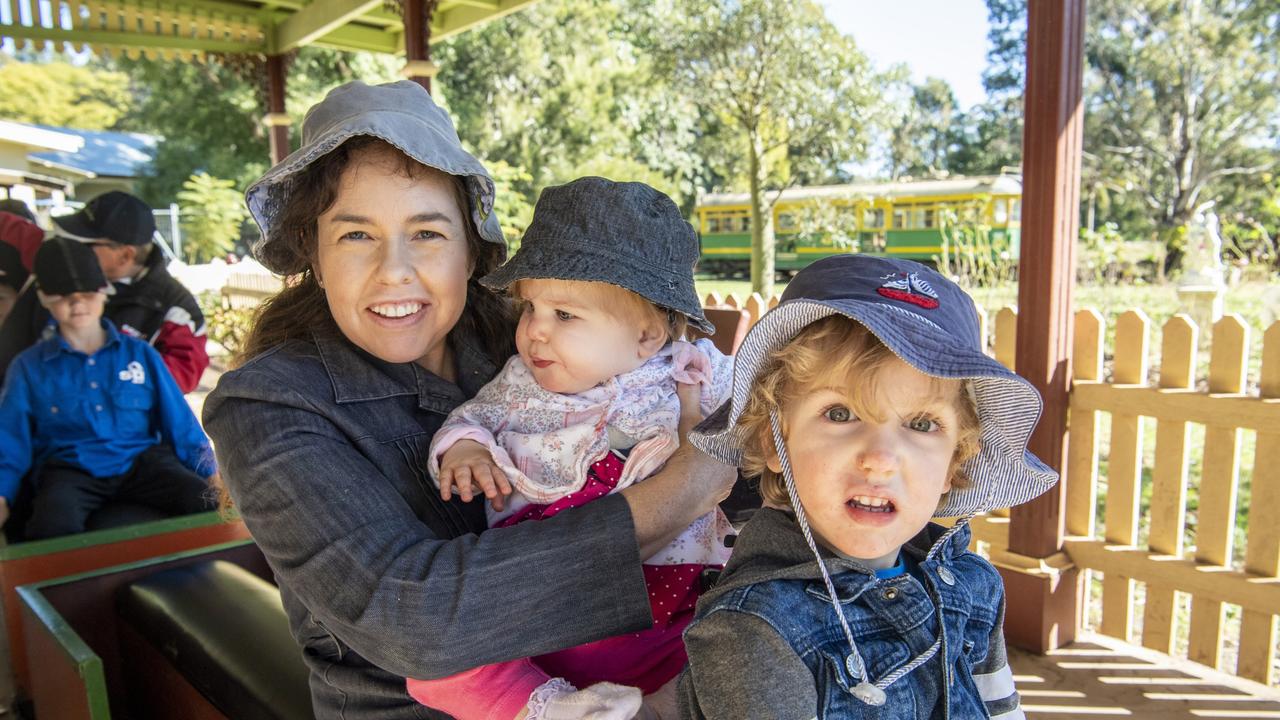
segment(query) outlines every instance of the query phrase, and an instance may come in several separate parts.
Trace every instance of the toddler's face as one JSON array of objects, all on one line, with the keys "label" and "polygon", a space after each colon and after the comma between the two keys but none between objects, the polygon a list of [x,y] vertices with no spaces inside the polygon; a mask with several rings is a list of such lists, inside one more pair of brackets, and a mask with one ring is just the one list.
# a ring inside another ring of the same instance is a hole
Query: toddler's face
[{"label": "toddler's face", "polygon": [[519,291],[523,304],[516,337],[518,352],[540,386],[549,391],[567,394],[583,392],[615,376],[635,369],[653,354],[652,343],[646,342],[645,330],[608,312],[600,301],[602,294],[591,283],[571,281],[537,279],[521,281]]},{"label": "toddler's face", "polygon": [[[902,546],[928,524],[943,494],[951,488],[950,465],[957,445],[959,381],[941,381],[923,374],[896,358],[876,375],[879,386],[867,414],[877,417],[859,417],[842,387],[812,387],[799,394],[783,411],[787,447],[799,497],[815,536],[826,546],[878,568],[892,567]],[[781,473],[781,465],[775,454],[768,462],[770,469]]]}]

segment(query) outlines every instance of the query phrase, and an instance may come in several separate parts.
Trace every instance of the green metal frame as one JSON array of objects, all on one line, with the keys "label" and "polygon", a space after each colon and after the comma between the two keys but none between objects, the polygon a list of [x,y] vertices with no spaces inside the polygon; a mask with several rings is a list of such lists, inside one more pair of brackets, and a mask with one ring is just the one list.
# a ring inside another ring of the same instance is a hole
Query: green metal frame
[{"label": "green metal frame", "polygon": [[139,538],[193,528],[216,525],[228,521],[217,511],[202,513],[140,523],[114,528],[48,539],[18,543],[0,548],[0,561],[17,559]]},{"label": "green metal frame", "polygon": [[225,550],[252,544],[253,540],[238,540],[76,574],[20,586],[16,590],[21,602],[44,627],[76,668],[84,682],[90,713],[90,720],[110,720],[111,716],[105,674],[102,660],[84,641],[79,634],[43,594],[42,590],[47,587],[71,583],[89,578],[132,570],[150,565],[158,565],[186,558],[215,553]]}]

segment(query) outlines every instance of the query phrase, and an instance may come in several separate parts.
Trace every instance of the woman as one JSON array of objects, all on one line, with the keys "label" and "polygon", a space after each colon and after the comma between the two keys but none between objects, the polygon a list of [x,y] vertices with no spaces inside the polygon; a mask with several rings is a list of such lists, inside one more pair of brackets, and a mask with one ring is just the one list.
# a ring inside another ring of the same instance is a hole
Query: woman
[{"label": "woman", "polygon": [[[486,531],[482,504],[440,501],[425,472],[429,441],[450,411],[491,379],[510,353],[514,321],[505,303],[475,282],[499,263],[506,249],[493,210],[494,184],[481,165],[462,149],[449,119],[418,85],[405,81],[377,87],[355,82],[335,89],[305,118],[302,146],[249,189],[247,201],[264,233],[253,253],[269,269],[301,278],[266,304],[249,339],[241,367],[225,375],[205,403],[204,419],[231,495],[277,577],[287,614],[310,668],[313,703],[317,718],[418,718],[431,715],[405,692],[404,677],[437,678],[485,664],[539,654],[647,627],[651,620],[640,560],[656,552],[727,493],[734,473],[686,447],[646,483],[544,522]],[[517,635],[502,631],[506,618],[537,618]],[[512,678],[512,685],[546,679]]]}]

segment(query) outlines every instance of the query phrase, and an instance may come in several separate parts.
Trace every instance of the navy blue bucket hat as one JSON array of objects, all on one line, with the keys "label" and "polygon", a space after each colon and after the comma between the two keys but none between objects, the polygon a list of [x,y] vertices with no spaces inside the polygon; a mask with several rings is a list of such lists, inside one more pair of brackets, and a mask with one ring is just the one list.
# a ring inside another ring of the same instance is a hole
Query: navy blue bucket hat
[{"label": "navy blue bucket hat", "polygon": [[954,283],[922,264],[904,260],[853,254],[824,258],[801,271],[788,285],[778,306],[765,315],[750,331],[736,354],[732,398],[690,433],[691,443],[723,462],[739,465],[743,442],[736,427],[761,367],[772,351],[793,339],[804,327],[824,317],[839,313],[865,326],[902,360],[926,375],[970,381],[981,427],[980,451],[962,467],[973,483],[967,488],[952,489],[936,516],[957,517],[1023,503],[1047,491],[1057,480],[1057,473],[1027,451],[1027,443],[1042,410],[1041,397],[1031,384],[983,352],[976,308],[971,298]]},{"label": "navy blue bucket hat", "polygon": [[661,307],[683,314],[702,331],[713,335],[715,327],[706,319],[694,287],[693,270],[700,253],[698,237],[672,200],[665,194],[641,182],[616,182],[598,177],[584,177],[559,186],[547,187],[538,198],[531,223],[514,258],[480,280],[482,284],[498,292],[520,279],[550,279],[601,282],[627,289]]},{"label": "navy blue bucket hat", "polygon": [[272,257],[279,255],[263,251],[276,238],[272,231],[280,212],[287,202],[291,178],[350,138],[358,136],[372,136],[387,142],[420,164],[465,179],[471,219],[482,239],[506,247],[498,219],[493,211],[495,188],[492,178],[480,162],[463,148],[450,118],[418,83],[406,80],[382,85],[368,85],[357,80],[332,89],[322,101],[308,111],[303,124],[302,146],[272,168],[246,191],[246,202],[261,231],[261,238],[250,247],[253,256],[274,272],[288,274],[301,271],[302,267],[278,267]]}]

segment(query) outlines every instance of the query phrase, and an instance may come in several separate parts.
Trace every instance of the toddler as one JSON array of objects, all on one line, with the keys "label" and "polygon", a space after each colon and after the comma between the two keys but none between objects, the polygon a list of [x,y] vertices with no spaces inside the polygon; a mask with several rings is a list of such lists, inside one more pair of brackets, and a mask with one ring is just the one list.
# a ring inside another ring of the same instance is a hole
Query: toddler
[{"label": "toddler", "polygon": [[[696,618],[684,634],[690,663],[678,686],[682,718],[1022,718],[1003,643],[1004,595],[1000,576],[990,563],[969,551],[968,520],[981,511],[1027,502],[1053,485],[1057,476],[1025,449],[1042,405],[1032,385],[983,354],[975,305],[961,289],[931,269],[913,262],[847,254],[818,261],[795,276],[779,304],[750,331],[737,355],[732,399],[690,435],[695,446],[760,478],[766,505],[745,525],[723,574],[698,604]],[[949,529],[930,522],[933,516],[961,518]]]},{"label": "toddler", "polygon": [[[697,237],[671,200],[648,185],[584,178],[543,191],[519,251],[507,264],[480,281],[495,290],[507,290],[522,302],[514,357],[474,399],[456,408],[433,440],[428,467],[446,501],[455,493],[470,501],[474,488],[490,499],[490,526],[542,520],[639,482],[659,468],[679,445],[677,382],[699,383],[704,413],[718,406],[727,395],[732,365],[708,340],[681,342],[687,323],[711,332],[694,291],[692,271],[699,253]],[[642,565],[654,618],[652,629],[604,640],[527,660],[488,666],[440,680],[409,680],[409,691],[419,701],[460,718],[502,718],[633,717],[643,693],[656,696],[645,707],[674,706],[674,681],[687,661],[680,635],[691,619],[704,569],[721,567],[729,554],[723,540],[733,530],[719,510],[699,519],[665,549]]]}]

